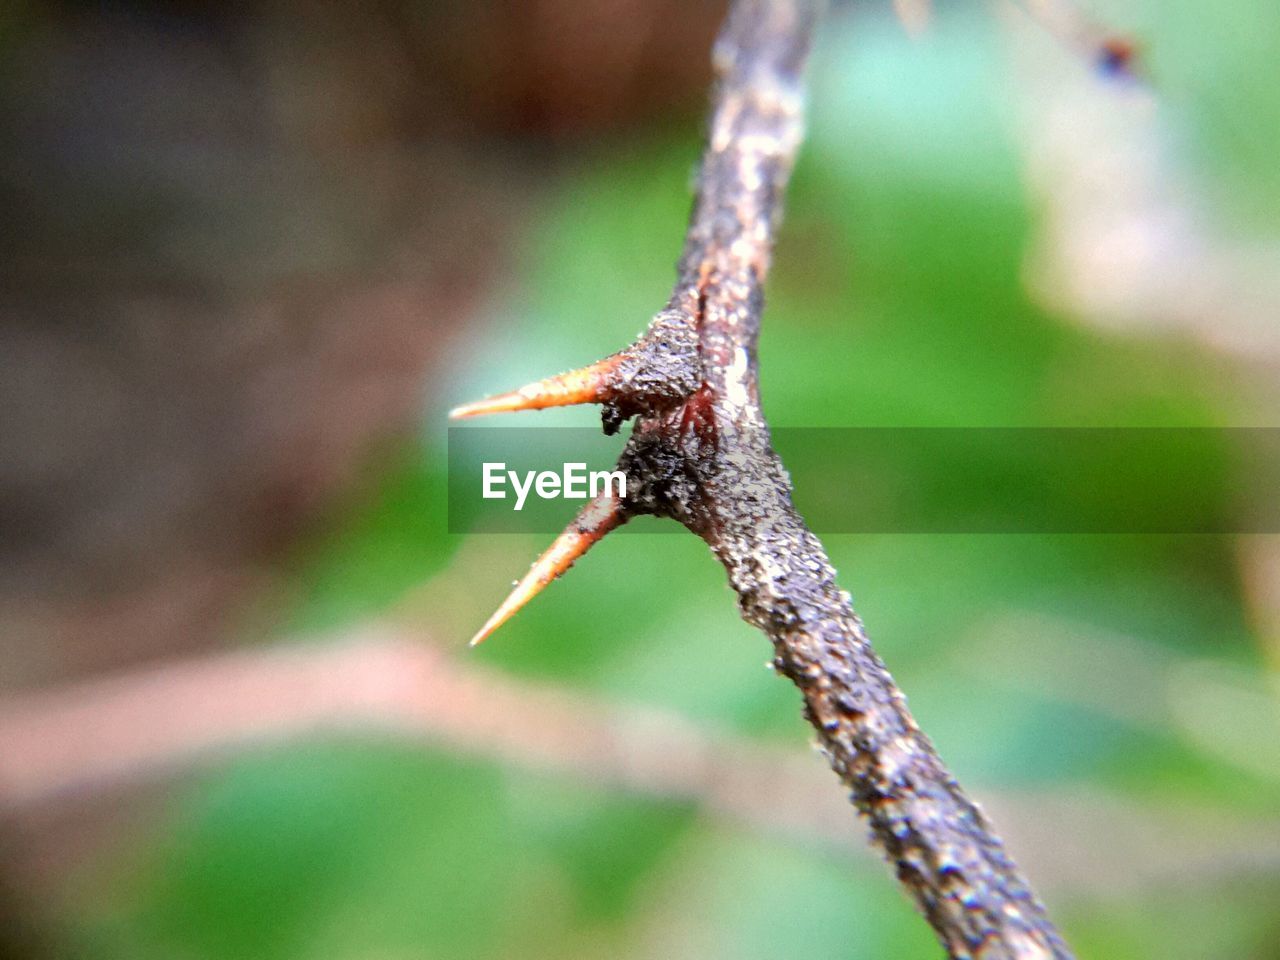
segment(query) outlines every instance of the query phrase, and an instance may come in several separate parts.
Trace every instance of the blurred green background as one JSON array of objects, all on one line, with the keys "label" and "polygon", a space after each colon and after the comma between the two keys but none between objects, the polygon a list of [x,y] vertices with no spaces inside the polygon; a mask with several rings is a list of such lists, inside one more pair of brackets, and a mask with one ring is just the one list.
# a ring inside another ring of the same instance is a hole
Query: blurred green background
[{"label": "blurred green background", "polygon": [[[1141,39],[1149,85],[1109,81],[1010,7],[944,3],[923,37],[908,38],[885,3],[840,7],[824,26],[812,73],[811,116],[770,281],[760,356],[764,408],[775,426],[1147,426],[1276,424],[1280,297],[1267,300],[1280,266],[1280,86],[1274,82],[1280,8],[1260,0],[1203,3],[1095,3],[1092,11]],[[690,790],[646,790],[443,738],[435,742],[355,725],[226,751],[173,777],[112,840],[59,876],[55,923],[77,956],[284,960],[320,958],[920,957],[939,953],[930,932],[862,841],[859,822],[807,824],[803,798],[784,800],[794,831],[725,814]],[[841,535],[824,538],[841,578],[917,717],[963,784],[990,809],[1080,957],[1130,958],[1280,957],[1280,582],[1275,537]],[[765,669],[766,642],[740,622],[723,574],[700,541],[680,534],[609,538],[477,652],[463,646],[546,539],[523,535],[455,536],[445,532],[445,412],[449,406],[592,360],[625,344],[667,298],[700,143],[696,86],[689,109],[578,140],[528,194],[509,264],[447,347],[418,404],[416,436],[381,449],[288,558],[284,582],[238,617],[240,644],[335,645],[373,619],[409,631],[456,669],[559,695],[582,709],[656,710],[749,748],[806,755],[809,734],[794,690]],[[592,425],[594,410],[536,414],[538,424]],[[1096,263],[1060,251],[1081,234]],[[1187,308],[1175,316],[1158,297],[1163,289]]]}]

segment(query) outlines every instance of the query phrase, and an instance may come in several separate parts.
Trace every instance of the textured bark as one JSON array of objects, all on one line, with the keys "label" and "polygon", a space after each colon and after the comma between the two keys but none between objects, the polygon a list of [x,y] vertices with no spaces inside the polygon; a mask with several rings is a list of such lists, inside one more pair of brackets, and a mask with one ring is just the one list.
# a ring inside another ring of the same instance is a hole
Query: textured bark
[{"label": "textured bark", "polygon": [[[497,614],[482,636],[602,535],[600,517],[609,517],[609,529],[631,516],[645,513],[675,519],[704,539],[725,567],[745,620],[761,629],[774,644],[774,667],[797,684],[822,747],[905,889],[934,928],[952,958],[1066,958],[1071,954],[983,814],[957,784],[913,719],[901,693],[874,650],[821,544],[792,507],[790,478],[773,450],[759,401],[756,350],[763,306],[763,290],[785,190],[803,128],[803,71],[821,5],[811,0],[737,0],[713,50],[717,81],[696,197],[673,296],[643,337],[625,351],[570,377],[577,391],[569,402],[556,393],[550,403],[601,401],[607,432],[634,414],[636,425],[619,463],[629,479],[624,501],[592,503],[518,589],[519,601]],[[483,402],[463,410],[464,415],[518,407]]]}]

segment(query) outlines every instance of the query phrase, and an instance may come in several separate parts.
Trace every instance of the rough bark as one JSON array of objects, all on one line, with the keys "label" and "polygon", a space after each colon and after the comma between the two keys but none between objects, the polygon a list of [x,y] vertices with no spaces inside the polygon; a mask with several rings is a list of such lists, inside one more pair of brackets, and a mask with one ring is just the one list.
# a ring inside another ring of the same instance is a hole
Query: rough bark
[{"label": "rough bark", "polygon": [[745,620],[761,629],[774,644],[774,667],[798,686],[818,740],[904,888],[935,930],[952,958],[1064,958],[1072,956],[986,818],[955,781],[910,714],[905,699],[871,644],[820,542],[793,508],[789,475],[772,448],[758,393],[756,349],[764,302],[763,291],[786,186],[803,131],[803,72],[821,5],[814,0],[736,0],[714,48],[716,86],[694,206],[672,298],[644,336],[628,349],[589,368],[520,391],[461,409],[460,415],[589,401],[602,402],[607,432],[634,414],[637,423],[619,463],[629,480],[625,499],[594,502],[549,551],[480,635],[485,635],[610,529],[636,514],[674,518],[704,539],[725,567]]}]

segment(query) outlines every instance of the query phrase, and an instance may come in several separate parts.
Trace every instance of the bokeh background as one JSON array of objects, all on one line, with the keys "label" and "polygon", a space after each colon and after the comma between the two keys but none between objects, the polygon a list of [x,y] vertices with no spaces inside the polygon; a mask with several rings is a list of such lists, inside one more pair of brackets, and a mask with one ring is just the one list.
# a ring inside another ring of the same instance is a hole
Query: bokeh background
[{"label": "bokeh background", "polygon": [[[719,4],[654,1],[262,3],[5,4],[0,22],[0,167],[5,227],[0,233],[0,848],[0,954],[21,957],[333,960],[421,958],[918,957],[938,952],[810,748],[795,692],[764,668],[768,646],[738,620],[720,568],[691,535],[611,537],[478,652],[464,645],[546,538],[446,532],[445,409],[591,360],[623,345],[666,299],[687,212]],[[1142,43],[1142,83],[1102,76],[1085,55],[1008,4],[942,3],[925,32],[910,37],[884,2],[836,5],[812,69],[811,119],[771,277],[761,353],[764,405],[775,426],[1275,426],[1280,406],[1280,87],[1274,81],[1280,9],[1267,0],[1097,0],[1089,11]],[[1081,957],[1280,958],[1280,540],[1273,536],[841,536],[826,543],[875,641],[946,760],[991,813]],[[590,426],[592,410],[540,413],[537,423]]]}]

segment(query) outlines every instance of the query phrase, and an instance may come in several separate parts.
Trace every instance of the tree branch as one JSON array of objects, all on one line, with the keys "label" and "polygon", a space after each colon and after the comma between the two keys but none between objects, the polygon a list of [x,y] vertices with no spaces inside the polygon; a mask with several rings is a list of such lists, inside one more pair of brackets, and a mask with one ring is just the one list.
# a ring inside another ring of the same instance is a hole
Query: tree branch
[{"label": "tree branch", "polygon": [[803,71],[821,5],[815,0],[736,0],[714,48],[716,88],[694,206],[672,298],[637,343],[600,363],[455,411],[458,416],[586,402],[603,403],[606,433],[634,415],[636,424],[618,465],[628,477],[626,498],[594,501],[548,551],[475,640],[488,634],[613,527],[640,513],[673,518],[704,539],[725,567],[745,620],[761,629],[774,644],[774,667],[798,686],[819,741],[898,877],[953,958],[1066,958],[1072,955],[981,811],[962,791],[910,714],[904,698],[873,648],[820,543],[793,508],[789,476],[772,448],[759,400],[756,350],[763,306],[763,290],[787,182],[803,130]]}]

